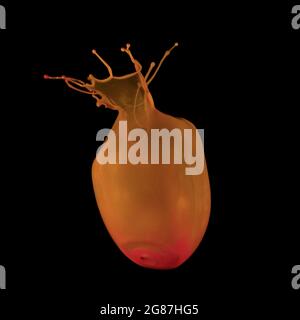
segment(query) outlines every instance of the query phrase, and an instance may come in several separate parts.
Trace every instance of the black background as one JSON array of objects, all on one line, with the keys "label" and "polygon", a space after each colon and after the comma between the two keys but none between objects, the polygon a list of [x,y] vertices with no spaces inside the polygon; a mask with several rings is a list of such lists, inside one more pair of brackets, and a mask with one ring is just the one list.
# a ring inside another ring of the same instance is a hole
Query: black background
[{"label": "black background", "polygon": [[[299,100],[299,49],[300,31],[292,30],[290,23],[292,4],[277,11],[273,4],[266,8],[229,3],[201,4],[197,7],[189,3],[162,5],[151,3],[103,3],[99,1],[87,1],[80,4],[69,3],[5,4],[7,12],[7,29],[0,32],[1,100],[1,228],[0,263],[7,268],[7,291],[1,293],[11,317],[16,314],[45,315],[70,318],[79,314],[85,319],[96,319],[100,306],[108,303],[134,306],[146,304],[200,304],[200,313],[212,318],[220,312],[224,316],[264,315],[294,312],[299,294],[290,286],[292,265],[299,264],[299,235],[297,222],[296,189],[292,183],[297,181],[296,159],[298,122],[296,111]],[[136,266],[120,253],[105,229],[95,202],[91,181],[91,164],[98,146],[94,136],[99,129],[112,126],[116,115],[113,111],[96,107],[93,98],[69,90],[62,82],[42,80],[43,74],[73,76],[84,80],[90,72],[99,77],[106,76],[106,70],[90,52],[95,47],[111,65],[115,73],[121,75],[133,69],[128,57],[119,51],[129,41],[135,56],[146,69],[151,61],[158,61],[166,50],[176,41],[180,44],[168,58],[150,88],[157,108],[172,115],[186,118],[205,131],[205,147],[212,192],[211,218],[204,240],[194,255],[178,269],[167,271],[148,270]]]}]

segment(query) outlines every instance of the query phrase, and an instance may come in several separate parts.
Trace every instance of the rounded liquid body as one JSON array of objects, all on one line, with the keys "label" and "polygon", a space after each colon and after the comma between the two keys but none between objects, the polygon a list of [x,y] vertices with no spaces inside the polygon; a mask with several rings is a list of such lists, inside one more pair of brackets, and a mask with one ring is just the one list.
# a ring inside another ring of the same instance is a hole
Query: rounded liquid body
[{"label": "rounded liquid body", "polygon": [[[210,190],[208,174],[206,165],[201,175],[186,175],[184,164],[140,164],[136,165],[130,164],[101,164],[95,159],[92,169],[92,179],[97,202],[104,222],[111,236],[122,252],[131,260],[144,267],[163,269],[175,268],[184,262],[195,250],[203,237],[208,223],[210,211]],[[160,112],[156,109],[149,109],[146,124],[144,128],[148,133],[151,128],[171,130],[175,128],[184,129],[195,129],[193,125],[184,120],[171,117]],[[118,137],[118,125],[119,121],[126,119],[126,115],[120,114],[112,128]],[[128,122],[128,131],[132,128]]]}]

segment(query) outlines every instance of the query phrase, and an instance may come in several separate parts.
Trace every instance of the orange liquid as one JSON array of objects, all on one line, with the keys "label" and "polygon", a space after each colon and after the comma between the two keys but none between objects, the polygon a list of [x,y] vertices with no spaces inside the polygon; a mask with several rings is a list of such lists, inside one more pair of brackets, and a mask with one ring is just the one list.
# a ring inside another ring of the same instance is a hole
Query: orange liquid
[{"label": "orange liquid", "polygon": [[[210,190],[209,179],[206,164],[202,173],[198,175],[186,175],[185,164],[154,164],[101,164],[95,159],[92,168],[92,175],[93,185],[98,206],[104,222],[112,238],[123,253],[131,260],[140,266],[157,269],[167,269],[176,268],[189,258],[196,249],[201,241],[207,228],[210,212]],[[90,74],[88,83],[69,77],[45,77],[52,79],[62,79],[73,89],[90,94],[97,100],[97,107],[102,105],[119,111],[118,116],[112,128],[118,138],[119,122],[126,120],[128,132],[135,128],[142,128],[147,132],[149,138],[151,129],[166,129],[171,130],[177,128],[183,132],[184,129],[193,129],[195,134],[199,134],[193,124],[184,119],[179,119],[163,113],[156,109],[151,95],[148,89],[148,85],[154,78],[163,61],[176,45],[171,50],[167,51],[154,73],[150,76],[155,63],[152,63],[145,77],[141,73],[142,66],[133,57],[128,46],[121,50],[128,54],[135,67],[135,72],[121,77],[115,77],[109,65],[94,51],[93,52],[107,67],[109,74],[108,78],[100,81]],[[119,144],[123,142],[116,140],[117,147],[116,151],[118,160]],[[110,142],[106,141],[101,147],[107,147]],[[133,142],[128,142],[128,148],[132,147]],[[194,141],[192,147],[194,152],[196,148]],[[170,149],[174,148],[174,142]]]}]

